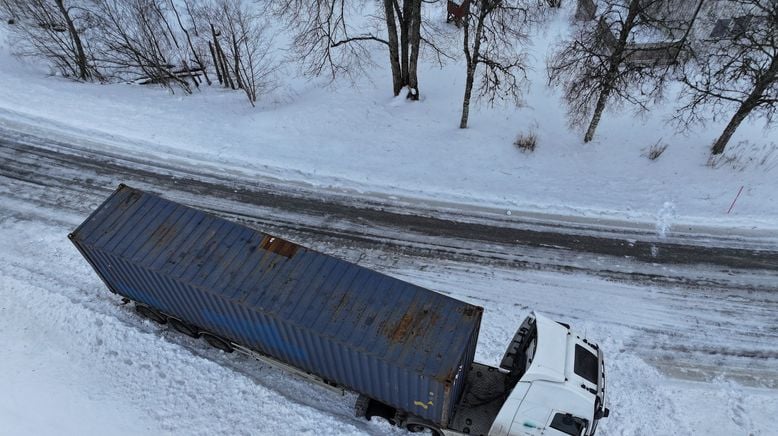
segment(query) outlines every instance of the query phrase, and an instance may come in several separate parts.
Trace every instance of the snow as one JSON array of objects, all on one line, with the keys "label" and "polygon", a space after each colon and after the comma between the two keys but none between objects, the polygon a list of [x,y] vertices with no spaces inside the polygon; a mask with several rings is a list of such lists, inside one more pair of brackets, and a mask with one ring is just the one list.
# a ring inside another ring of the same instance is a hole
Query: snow
[{"label": "snow", "polygon": [[[456,63],[439,69],[427,62],[421,65],[421,102],[391,97],[388,72],[375,68],[369,77],[324,87],[321,81],[288,76],[280,90],[252,109],[241,94],[208,87],[189,96],[141,86],[84,84],[49,76],[39,65],[12,58],[7,43],[0,47],[0,126],[13,124],[84,138],[83,146],[211,171],[315,187],[321,190],[458,209],[477,208],[509,220],[533,215],[560,220],[587,219],[607,225],[632,224],[663,240],[680,231],[718,233],[724,236],[754,235],[773,241],[778,230],[778,133],[753,122],[740,127],[726,155],[707,166],[708,147],[725,123],[721,120],[687,134],[674,133],[666,121],[673,108],[672,99],[642,117],[617,108],[606,114],[594,143],[581,144],[582,132],[568,129],[558,92],[544,88],[544,51],[559,37],[563,21],[560,17],[546,34],[537,35],[531,86],[523,108],[475,106],[471,111],[470,129],[457,129],[465,69]],[[0,435],[265,434],[406,434],[383,423],[361,421],[352,416],[353,395],[342,397],[240,356],[226,355],[139,318],[106,289],[65,237],[86,215],[36,204],[40,191],[5,182],[0,187],[0,336],[4,347],[0,359]],[[388,259],[385,253],[367,253],[360,261],[394,275],[486,307],[477,358],[495,364],[521,320],[533,308],[570,323],[601,343],[605,351],[611,414],[597,434],[773,435],[778,407],[775,328],[776,296],[769,293],[631,285],[587,276],[439,262],[406,258]],[[521,153],[512,144],[517,135],[533,129],[539,136],[535,153]],[[657,141],[670,145],[656,162],[640,154]],[[730,271],[693,271],[697,274],[728,275]],[[743,192],[730,213],[726,212],[741,187]],[[576,259],[580,264],[611,261],[598,259]],[[77,204],[81,195],[74,192],[67,202]],[[342,247],[316,246],[339,254]]]},{"label": "snow", "polygon": [[[668,100],[648,114],[637,116],[625,108],[614,108],[605,116],[594,143],[582,144],[580,131],[569,129],[558,92],[545,87],[544,61],[548,48],[562,35],[566,16],[557,17],[547,32],[536,36],[531,55],[533,66],[525,107],[475,105],[468,130],[457,129],[463,86],[463,66],[453,62],[441,69],[427,61],[420,66],[421,103],[391,96],[388,72],[382,68],[371,69],[370,76],[326,86],[321,81],[287,75],[279,90],[252,109],[241,94],[210,87],[189,96],[154,88],[123,84],[105,85],[76,83],[60,78],[48,77],[34,64],[24,65],[9,55],[7,46],[0,55],[0,113],[3,118],[42,124],[99,138],[123,152],[152,155],[157,159],[185,159],[194,164],[210,163],[255,177],[271,177],[313,185],[322,189],[347,190],[421,200],[447,201],[456,207],[484,206],[504,215],[506,210],[541,213],[557,216],[620,220],[649,229],[656,226],[655,213],[667,202],[674,203],[676,228],[714,227],[719,234],[735,236],[757,230],[768,236],[778,230],[778,192],[775,188],[778,174],[778,132],[754,122],[740,127],[727,154],[708,166],[708,148],[727,120],[718,120],[687,134],[676,134],[667,123],[676,89],[671,87]],[[512,143],[518,134],[536,130],[539,144],[534,153],[520,153]],[[656,162],[642,155],[645,148],[658,142],[670,145]],[[745,189],[733,210],[727,214],[730,203],[742,185]]]},{"label": "snow", "polygon": [[[5,349],[0,364],[0,417],[4,435],[192,434],[405,434],[383,423],[362,421],[352,416],[353,395],[341,396],[238,355],[227,355],[136,316],[131,308],[109,292],[64,236],[79,223],[79,217],[60,217],[55,210],[38,209],[36,217],[8,202],[0,214],[0,239],[5,243],[0,255],[0,331]],[[718,303],[701,291],[701,301],[684,302],[657,289],[621,284],[579,275],[521,272],[495,268],[441,263],[420,269],[416,259],[399,258],[384,271],[482,306],[486,309],[476,359],[496,365],[521,319],[533,308],[568,322],[600,342],[607,360],[608,404],[613,413],[601,426],[602,435],[635,434],[771,434],[778,398],[774,389],[746,386],[719,375],[702,382],[667,376],[642,355],[661,345],[704,346],[712,338],[720,338],[717,347],[734,350],[749,338],[766,350],[778,351],[755,326],[766,325],[778,302],[760,308],[751,301]],[[750,308],[749,322],[730,327],[726,311],[706,313],[693,305],[702,304],[723,310]],[[702,355],[698,364],[715,364],[712,358]],[[382,261],[368,254],[367,262],[378,262]],[[576,311],[569,311],[570,301],[575,301]],[[681,368],[680,359],[669,366]]]}]

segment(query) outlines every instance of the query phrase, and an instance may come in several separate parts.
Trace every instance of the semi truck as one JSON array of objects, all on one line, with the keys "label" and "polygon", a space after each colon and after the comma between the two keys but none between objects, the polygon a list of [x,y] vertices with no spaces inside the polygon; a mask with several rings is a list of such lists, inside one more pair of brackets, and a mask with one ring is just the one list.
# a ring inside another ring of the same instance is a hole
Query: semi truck
[{"label": "semi truck", "polygon": [[565,325],[539,313],[531,313],[520,324],[498,367],[473,361],[483,312],[482,308],[188,206],[122,184],[68,236],[108,289],[133,305],[138,314],[229,353],[238,352],[338,392],[355,392],[355,415],[368,419],[379,417],[410,431],[444,435],[514,436],[519,435],[593,435],[601,418],[607,417],[604,359],[600,346]]}]

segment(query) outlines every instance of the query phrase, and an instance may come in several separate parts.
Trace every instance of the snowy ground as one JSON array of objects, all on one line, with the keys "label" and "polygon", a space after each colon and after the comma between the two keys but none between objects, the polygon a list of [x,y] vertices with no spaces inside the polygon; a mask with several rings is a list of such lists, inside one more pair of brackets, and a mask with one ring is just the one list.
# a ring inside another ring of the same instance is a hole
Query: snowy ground
[{"label": "snowy ground", "polygon": [[[46,76],[38,66],[21,64],[9,55],[7,45],[0,49],[0,127],[25,125],[82,138],[83,147],[133,155],[144,169],[144,158],[227,174],[360,196],[498,215],[505,219],[559,220],[648,229],[658,238],[673,238],[677,231],[747,237],[752,242],[770,246],[778,238],[777,133],[754,125],[744,126],[733,140],[733,155],[740,153],[740,166],[705,167],[707,147],[722,126],[716,124],[686,136],[674,134],[663,124],[668,108],[644,119],[616,113],[607,116],[593,145],[580,144],[580,133],[567,130],[557,95],[543,88],[543,71],[537,67],[525,109],[476,107],[468,131],[456,129],[463,78],[461,65],[438,70],[426,64],[421,75],[423,102],[411,103],[387,95],[388,79],[382,69],[356,84],[338,83],[334,89],[295,78],[272,101],[252,110],[240,94],[209,89],[188,97],[138,86],[79,84]],[[0,435],[263,434],[404,434],[383,424],[353,419],[350,398],[339,396],[237,356],[227,356],[141,320],[105,288],[65,238],[94,205],[99,192],[40,184],[0,177],[0,344]],[[778,299],[765,272],[708,271],[697,267],[642,265],[637,270],[691,277],[695,286],[634,284],[575,274],[404,256],[376,248],[358,257],[349,242],[321,238],[309,244],[487,308],[477,358],[495,364],[520,320],[533,308],[582,328],[605,347],[612,415],[599,427],[604,435],[660,434],[773,435],[778,411]],[[511,144],[517,134],[536,128],[540,141],[535,154],[521,154]],[[581,256],[574,259],[577,266],[608,264],[636,270],[629,260]],[[664,155],[654,163],[641,156],[642,149],[658,141],[670,144]],[[707,285],[701,274],[716,278],[735,275],[736,289]],[[110,189],[96,169],[85,169],[79,180],[98,180],[95,189]],[[198,199],[203,206],[228,207],[217,198]],[[740,186],[744,191],[731,214],[725,214]],[[755,161],[748,162],[743,152],[755,149]],[[323,217],[312,225],[338,226]],[[534,262],[551,262],[540,252]],[[538,40],[554,40],[552,31]],[[452,241],[433,240],[442,247]]]},{"label": "snowy ground", "polygon": [[[86,130],[86,135],[117,136],[117,145],[125,150],[152,152],[160,158],[187,159],[259,176],[268,176],[320,186],[493,208],[502,212],[531,211],[556,215],[619,219],[663,232],[704,225],[725,228],[725,233],[759,231],[768,236],[777,230],[778,130],[764,130],[760,123],[744,125],[733,138],[730,157],[739,157],[738,163],[716,169],[706,166],[708,147],[723,126],[716,122],[685,135],[675,134],[666,122],[673,108],[672,97],[647,116],[636,117],[627,110],[615,109],[605,117],[594,143],[583,145],[580,132],[568,129],[559,95],[545,87],[544,61],[548,46],[558,39],[565,22],[558,17],[546,34],[537,35],[533,56],[532,84],[524,108],[476,106],[472,112],[471,129],[457,129],[465,68],[453,62],[441,70],[427,61],[421,67],[421,103],[390,97],[388,72],[379,67],[356,83],[338,82],[332,87],[323,87],[321,81],[294,78],[284,79],[278,92],[266,98],[258,109],[250,108],[242,95],[212,87],[188,96],[142,86],[82,84],[47,76],[34,64],[22,65],[8,54],[8,46],[0,51],[0,106],[4,118],[30,119],[55,127]],[[535,130],[540,140],[535,154],[522,154],[512,144],[517,134]],[[640,154],[657,142],[670,145],[659,160],[652,162]],[[730,214],[726,214],[741,186],[744,190]]]},{"label": "snowy ground", "polygon": [[[0,381],[0,419],[7,434],[101,434],[399,434],[383,424],[363,422],[350,416],[353,397],[342,397],[239,356],[221,354],[200,343],[138,318],[105,288],[64,236],[83,218],[77,214],[12,202],[4,193],[0,215],[0,239],[5,243],[0,255],[0,334],[5,338]],[[778,301],[771,292],[718,294],[708,289],[634,286],[580,275],[524,271],[449,262],[433,263],[368,251],[361,262],[487,308],[476,358],[495,364],[518,324],[530,309],[538,309],[573,324],[601,342],[607,359],[611,417],[601,425],[602,434],[658,434],[771,435],[778,402],[775,386],[778,347],[773,320]],[[312,243],[319,249],[349,254],[349,248]],[[731,356],[746,345],[763,355]]]}]

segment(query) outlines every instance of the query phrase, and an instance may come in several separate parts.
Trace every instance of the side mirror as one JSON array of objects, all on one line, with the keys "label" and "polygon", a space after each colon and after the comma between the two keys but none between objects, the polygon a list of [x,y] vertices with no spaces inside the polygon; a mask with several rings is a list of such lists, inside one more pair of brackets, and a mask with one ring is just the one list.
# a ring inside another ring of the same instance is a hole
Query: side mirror
[{"label": "side mirror", "polygon": [[609,416],[609,412],[610,412],[608,408],[603,408],[605,409],[599,409],[595,412],[594,419],[598,420],[602,418],[606,418]]}]

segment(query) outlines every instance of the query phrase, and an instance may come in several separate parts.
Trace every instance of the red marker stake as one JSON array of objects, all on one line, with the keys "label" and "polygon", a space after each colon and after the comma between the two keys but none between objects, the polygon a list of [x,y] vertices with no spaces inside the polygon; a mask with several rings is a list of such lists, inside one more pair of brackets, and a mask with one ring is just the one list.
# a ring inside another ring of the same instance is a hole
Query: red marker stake
[{"label": "red marker stake", "polygon": [[727,214],[729,214],[733,208],[737,200],[741,194],[744,187],[745,186],[741,186],[737,194],[727,212]]}]

